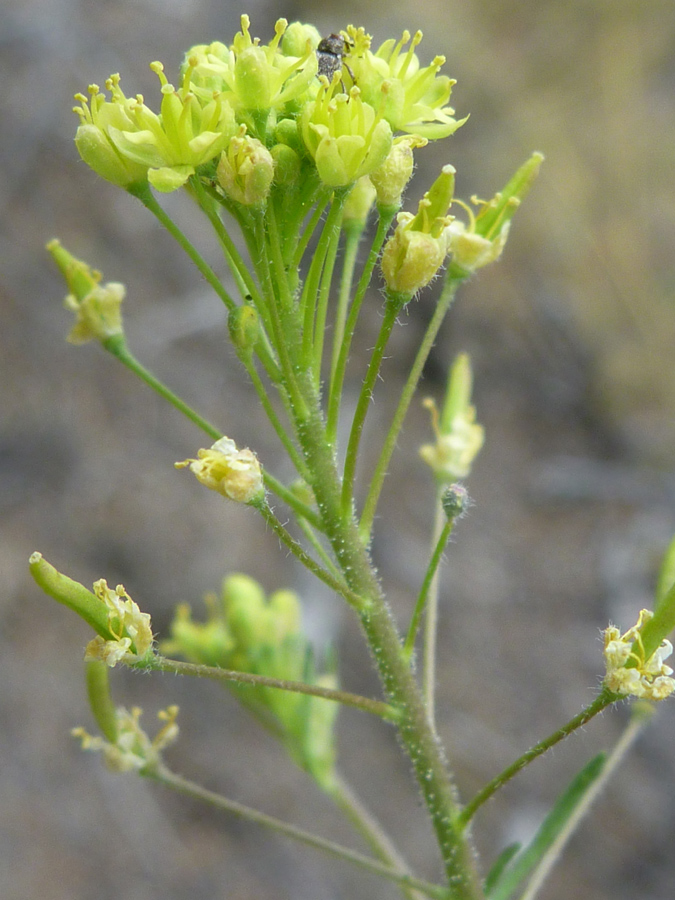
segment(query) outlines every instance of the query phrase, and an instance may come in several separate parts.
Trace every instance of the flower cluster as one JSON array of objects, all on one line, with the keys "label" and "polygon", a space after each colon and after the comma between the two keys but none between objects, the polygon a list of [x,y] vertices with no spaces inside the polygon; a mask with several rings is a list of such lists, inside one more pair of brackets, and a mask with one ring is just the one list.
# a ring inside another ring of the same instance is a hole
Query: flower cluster
[{"label": "flower cluster", "polygon": [[102,752],[107,767],[113,772],[122,773],[133,771],[143,772],[157,767],[161,759],[161,752],[177,739],[179,730],[176,720],[179,711],[177,706],[171,706],[158,712],[158,718],[165,723],[152,740],[140,726],[141,709],[136,707],[129,711],[122,707],[115,709],[115,728],[116,736],[114,741],[107,741],[102,737],[90,735],[83,727],[72,729],[71,734],[81,740],[82,749],[94,752]]},{"label": "flower cluster", "polygon": [[[302,630],[300,600],[291,590],[278,590],[266,598],[262,587],[251,578],[242,574],[234,574],[224,580],[221,595],[207,595],[207,617],[205,622],[195,622],[187,605],[180,606],[171,627],[171,639],[162,643],[161,650],[166,653],[178,654],[192,662],[260,675],[286,681],[298,681],[330,688],[338,687],[335,673],[316,674],[314,670],[311,645]],[[264,686],[238,686],[232,681],[229,687],[249,709],[269,725],[272,717],[275,730],[296,762],[323,785],[332,779],[335,753],[333,728],[339,705],[325,699]]]},{"label": "flower cluster", "polygon": [[238,449],[234,441],[227,437],[222,437],[212,445],[211,449],[198,449],[198,459],[188,459],[174,464],[176,468],[188,467],[198,480],[207,487],[234,501],[242,503],[254,503],[264,498],[264,489],[261,466],[255,454],[248,448]]},{"label": "flower cluster", "polygon": [[670,640],[663,639],[660,645],[650,656],[646,656],[641,633],[644,626],[652,619],[654,614],[650,610],[642,609],[637,623],[624,634],[620,633],[619,629],[611,625],[604,631],[604,653],[606,668],[606,673],[603,683],[608,690],[619,695],[630,695],[651,700],[663,700],[675,691],[675,681],[671,676],[673,669],[664,663],[674,650]]},{"label": "flower cluster", "polygon": [[150,614],[141,612],[137,604],[131,599],[122,585],[118,585],[113,592],[109,587],[105,579],[101,579],[93,584],[95,597],[105,606],[107,621],[107,630],[113,637],[109,639],[97,634],[87,646],[84,660],[101,660],[111,667],[121,660],[142,659],[151,648],[153,639]]},{"label": "flower cluster", "polygon": [[[313,166],[322,182],[333,187],[348,186],[384,163],[396,132],[416,135],[418,140],[445,138],[461,125],[447,104],[454,81],[438,74],[445,58],[437,56],[428,67],[422,67],[415,52],[423,35],[418,31],[405,51],[410,35],[405,31],[400,41],[388,40],[372,53],[369,34],[350,25],[345,32],[344,72],[336,72],[332,82],[317,76],[319,34],[313,26],[277,20],[273,39],[264,45],[250,35],[248,15],[241,16],[241,29],[230,46],[219,42],[194,46],[186,53],[177,86],[169,82],[159,61],[150,65],[160,81],[161,100],[158,113],[152,110],[141,95],[126,97],[116,73],[104,83],[109,97],[93,84],[87,94],[76,94],[80,122],[75,141],[83,160],[102,177],[133,192],[147,181],[160,192],[176,191],[197,173],[213,180],[214,170],[223,159],[225,172],[243,152],[249,163],[259,157],[248,147],[229,145],[247,134],[275,159],[283,158],[283,178],[288,180],[288,149],[298,156],[299,164],[291,168],[300,180],[304,164]],[[269,159],[265,158],[266,172],[263,180],[270,181]]]}]

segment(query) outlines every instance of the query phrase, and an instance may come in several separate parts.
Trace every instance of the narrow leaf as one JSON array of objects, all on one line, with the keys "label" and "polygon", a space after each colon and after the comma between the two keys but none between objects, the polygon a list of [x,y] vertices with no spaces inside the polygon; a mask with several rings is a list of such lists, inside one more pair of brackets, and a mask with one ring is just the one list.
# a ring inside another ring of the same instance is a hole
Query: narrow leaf
[{"label": "narrow leaf", "polygon": [[506,847],[499,855],[492,866],[484,881],[484,891],[489,898],[494,888],[501,878],[504,870],[521,848],[521,844],[517,842]]},{"label": "narrow leaf", "polygon": [[574,778],[567,788],[557,799],[529,845],[511,859],[510,863],[505,866],[487,894],[489,900],[507,900],[534,868],[562,831],[593,784],[601,774],[605,763],[605,754],[601,753],[592,759]]}]

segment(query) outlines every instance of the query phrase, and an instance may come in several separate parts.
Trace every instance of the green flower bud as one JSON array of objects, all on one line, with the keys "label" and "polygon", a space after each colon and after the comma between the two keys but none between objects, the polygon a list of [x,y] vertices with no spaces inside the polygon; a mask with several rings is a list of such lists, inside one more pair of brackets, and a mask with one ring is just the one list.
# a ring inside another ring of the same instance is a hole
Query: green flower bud
[{"label": "green flower bud", "polygon": [[227,667],[230,654],[235,645],[235,640],[228,630],[223,619],[214,617],[203,623],[194,622],[191,617],[191,610],[187,604],[182,604],[177,609],[170,631],[170,638],[160,644],[161,653],[177,654],[191,661],[206,665]]},{"label": "green flower bud", "polygon": [[282,187],[287,187],[296,184],[300,178],[301,168],[301,162],[299,157],[295,150],[283,143],[273,145],[270,152],[274,165],[274,185]]},{"label": "green flower bud", "polygon": [[416,135],[406,135],[394,139],[392,147],[383,164],[369,176],[377,193],[377,202],[380,207],[399,209],[402,195],[412,175],[414,166],[413,149],[424,146],[428,143],[427,139]]},{"label": "green flower bud", "polygon": [[429,283],[437,274],[444,262],[447,251],[446,242],[421,231],[409,230],[413,218],[411,214],[401,213],[398,217],[398,225],[393,235],[386,244],[382,254],[381,267],[385,281],[390,292],[410,298]]},{"label": "green flower bud", "polygon": [[284,33],[280,47],[283,55],[288,56],[301,57],[306,51],[308,42],[313,51],[316,49],[321,39],[321,35],[315,26],[299,22],[294,22],[289,25]]},{"label": "green flower bud", "polygon": [[222,601],[225,612],[227,624],[238,644],[245,648],[254,647],[260,643],[267,633],[267,612],[264,592],[260,584],[253,579],[243,574],[233,574],[224,580],[222,588]]},{"label": "green flower bud", "polygon": [[369,176],[362,176],[355,184],[348,196],[343,207],[342,227],[346,229],[354,228],[360,231],[365,227],[368,215],[375,201],[376,193]]},{"label": "green flower bud", "polygon": [[287,145],[295,151],[298,155],[306,156],[304,145],[298,129],[298,125],[295,119],[287,118],[282,118],[277,123],[275,127],[275,138],[277,142],[283,145]]},{"label": "green flower bud", "polygon": [[292,591],[287,589],[274,592],[270,597],[268,603],[274,627],[275,642],[281,642],[288,636],[298,634],[301,630],[301,608],[298,596]]},{"label": "green flower bud", "polygon": [[228,317],[228,326],[230,337],[235,348],[238,352],[247,355],[253,351],[260,337],[261,332],[258,314],[253,306],[246,304],[232,310]]},{"label": "green flower bud", "polygon": [[470,499],[468,493],[462,484],[453,484],[446,489],[443,494],[441,500],[443,510],[448,520],[452,521],[463,516],[470,504]]},{"label": "green flower bud", "polygon": [[245,134],[245,126],[241,126],[239,135],[232,138],[226,151],[222,153],[217,169],[218,182],[229,197],[236,202],[246,206],[258,205],[264,202],[269,194],[274,176],[274,162],[270,153],[260,141]]}]

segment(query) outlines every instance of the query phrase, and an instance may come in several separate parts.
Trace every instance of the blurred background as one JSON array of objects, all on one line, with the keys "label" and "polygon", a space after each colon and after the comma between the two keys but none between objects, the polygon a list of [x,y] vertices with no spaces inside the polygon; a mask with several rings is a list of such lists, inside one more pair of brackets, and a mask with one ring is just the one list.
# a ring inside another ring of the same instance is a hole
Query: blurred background
[{"label": "blurred background", "polygon": [[[0,895],[6,900],[321,900],[394,897],[394,888],[340,863],[133,779],[110,775],[68,735],[74,725],[92,726],[85,699],[81,657],[88,629],[41,594],[27,577],[27,558],[35,548],[77,580],[122,582],[164,634],[177,602],[199,602],[230,571],[246,571],[270,590],[286,584],[303,592],[309,629],[319,645],[336,644],[345,688],[374,696],[378,690],[356,625],[331,597],[305,579],[251,512],[209,495],[172,465],[200,447],[201,436],[96,346],[69,347],[62,286],[42,247],[51,236],[128,288],[125,312],[129,342],[140,359],[240,444],[252,446],[279,476],[288,475],[225,338],[223,308],[141,206],[92,174],[75,154],[72,94],[119,71],[127,93],[157,94],[148,63],[158,58],[174,73],[186,47],[217,39],[230,42],[244,11],[263,42],[271,37],[276,17],[311,21],[326,35],[353,21],[381,40],[422,28],[422,62],[444,53],[458,115],[472,118],[455,136],[418,154],[418,172],[408,195],[411,207],[446,161],[456,165],[458,196],[490,196],[535,149],[547,156],[539,179],[514,223],[504,259],[464,287],[428,364],[422,391],[440,398],[448,365],[458,350],[470,351],[476,372],[475,402],[488,439],[468,485],[475,504],[446,556],[439,648],[439,731],[447,743],[464,797],[588,702],[602,673],[600,631],[610,619],[626,629],[650,600],[660,557],[675,529],[675,328],[673,248],[675,233],[675,5],[669,0],[428,0],[425,4],[249,2],[243,7],[226,0],[4,0],[0,12],[0,195],[1,561],[0,623]],[[675,876],[675,706],[666,703],[574,840],[541,898],[670,900]],[[217,791],[356,847],[358,843],[310,783],[217,685],[115,672],[113,681],[118,702],[143,706],[150,731],[157,708],[180,704],[181,740],[168,757],[173,768]],[[433,488],[415,453],[430,436],[428,415],[414,404],[389,478],[373,552],[398,617],[405,622],[426,563]],[[434,846],[404,759],[387,727],[349,710],[341,715],[340,766],[423,876],[439,876]],[[475,836],[488,861],[507,843],[530,836],[550,803],[587,758],[617,741],[628,711],[615,708],[533,766],[477,815]],[[410,306],[395,334],[368,424],[375,436],[383,429],[434,303],[433,289]],[[350,377],[355,392],[381,315],[381,296],[374,290]],[[190,206],[172,195],[166,204],[217,267],[219,255]]]}]

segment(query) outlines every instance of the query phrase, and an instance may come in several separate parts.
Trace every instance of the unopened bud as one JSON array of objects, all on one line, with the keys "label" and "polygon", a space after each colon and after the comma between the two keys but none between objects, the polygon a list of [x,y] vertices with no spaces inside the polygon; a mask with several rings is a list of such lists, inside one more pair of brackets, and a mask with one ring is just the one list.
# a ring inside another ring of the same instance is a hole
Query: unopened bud
[{"label": "unopened bud", "polygon": [[240,134],[231,139],[227,149],[222,153],[217,168],[217,176],[219,183],[227,195],[236,202],[248,206],[261,204],[267,199],[274,176],[274,161],[269,151],[258,139],[247,136],[243,125]]},{"label": "unopened bud", "polygon": [[253,306],[246,304],[233,309],[230,313],[228,319],[228,326],[230,337],[235,348],[239,353],[250,354],[255,347],[260,337],[260,326],[258,314]]}]

